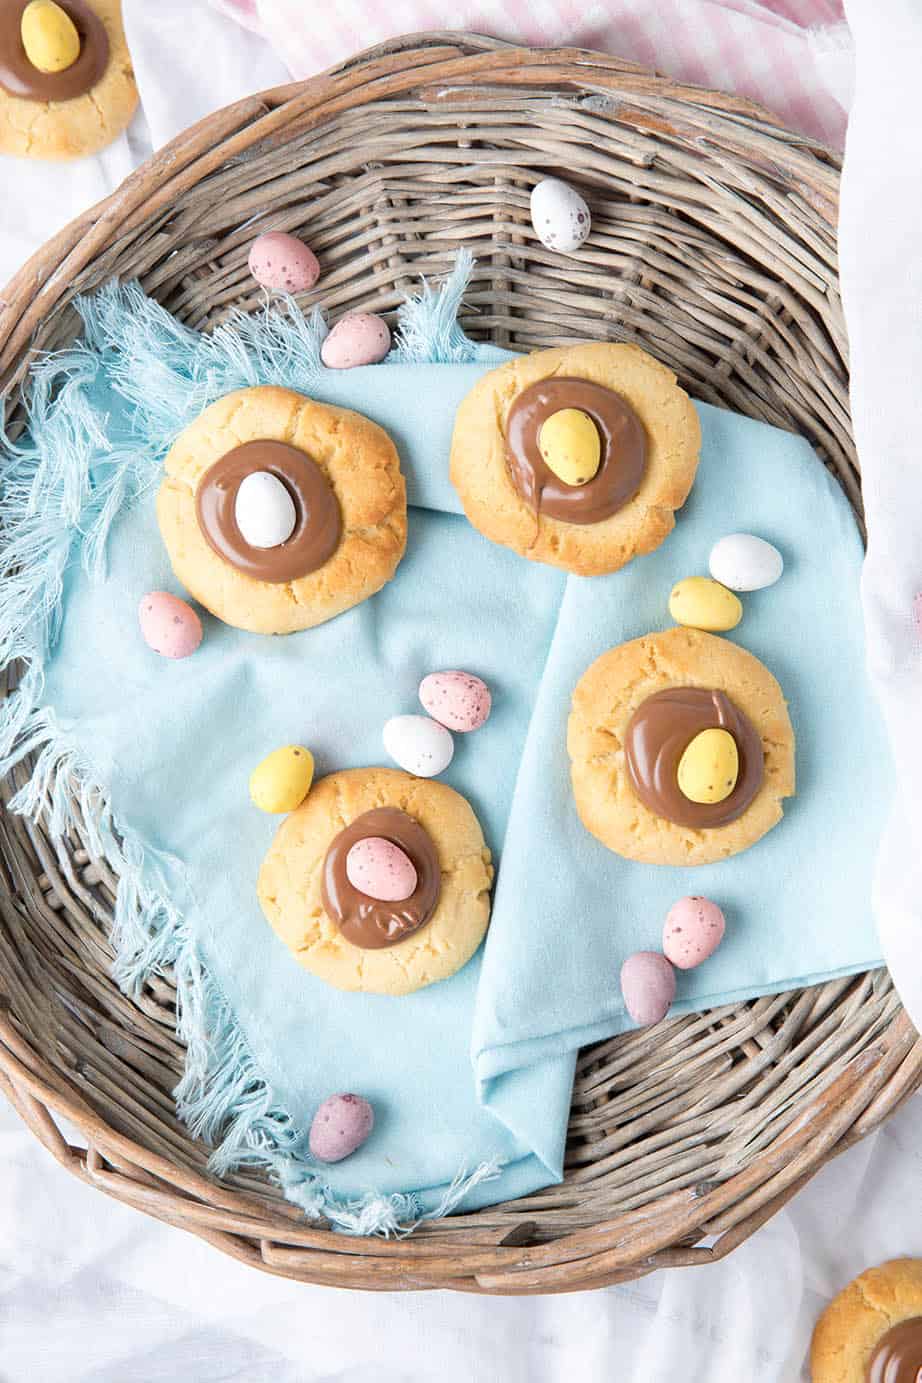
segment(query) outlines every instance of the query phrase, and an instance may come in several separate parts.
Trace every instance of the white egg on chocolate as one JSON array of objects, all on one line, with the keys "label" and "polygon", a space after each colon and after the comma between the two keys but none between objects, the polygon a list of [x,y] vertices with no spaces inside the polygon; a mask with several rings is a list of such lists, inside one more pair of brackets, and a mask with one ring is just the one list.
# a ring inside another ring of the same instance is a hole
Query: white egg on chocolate
[{"label": "white egg on chocolate", "polygon": [[782,576],[784,564],[781,553],[770,543],[754,534],[734,533],[721,538],[710,551],[709,568],[712,578],[730,590],[747,592],[762,589],[772,585]]},{"label": "white egg on chocolate", "polygon": [[583,197],[568,183],[558,178],[545,178],[535,185],[530,196],[530,212],[533,227],[544,247],[570,254],[581,246],[590,232],[591,220],[589,209]]},{"label": "white egg on chocolate", "polygon": [[245,542],[255,548],[266,549],[279,546],[290,538],[296,525],[297,517],[293,500],[285,485],[269,471],[254,471],[244,477],[237,490],[234,513],[237,526]]},{"label": "white egg on chocolate", "polygon": [[399,715],[388,720],[383,729],[383,743],[386,751],[404,771],[420,777],[433,777],[444,771],[450,763],[454,753],[454,740],[448,729],[426,716],[414,715]]}]

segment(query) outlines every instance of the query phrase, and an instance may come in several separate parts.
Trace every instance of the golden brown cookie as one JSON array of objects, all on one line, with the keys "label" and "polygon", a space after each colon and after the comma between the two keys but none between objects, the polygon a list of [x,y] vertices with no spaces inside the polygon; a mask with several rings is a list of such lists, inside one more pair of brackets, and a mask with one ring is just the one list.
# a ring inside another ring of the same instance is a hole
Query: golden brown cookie
[{"label": "golden brown cookie", "polygon": [[[794,793],[794,735],[781,689],[775,679],[754,655],[725,639],[690,628],[678,627],[629,641],[604,653],[585,671],[574,692],[567,733],[572,783],[580,821],[607,847],[626,858],[645,863],[688,866],[721,861],[751,846],[783,817],[782,799]],[[625,751],[626,730],[635,712],[648,698],[669,688],[699,688],[723,692],[733,708],[744,714],[761,741],[764,764],[761,785],[741,815],[724,825],[706,830],[679,825],[650,810],[639,797],[630,779]]]},{"label": "golden brown cookie", "polygon": [[834,1298],[819,1317],[813,1335],[810,1358],[812,1383],[915,1383],[922,1378],[922,1260],[902,1257],[861,1273]]},{"label": "golden brown cookie", "polygon": [[[373,595],[392,577],[405,550],[407,526],[405,485],[396,448],[385,430],[359,413],[315,402],[291,390],[271,385],[235,391],[214,403],[180,434],[165,459],[165,474],[157,499],[158,522],[176,577],[199,602],[224,622],[241,629],[268,634],[282,634],[310,628],[330,619]],[[196,494],[208,469],[239,445],[260,440],[279,442],[298,449],[319,467],[338,505],[341,534],[333,554],[319,567],[298,578],[278,582],[255,578],[218,554],[205,538],[197,513]]]},{"label": "golden brown cookie", "polygon": [[[87,7],[95,13],[105,28],[109,51],[104,73],[87,93],[64,100],[40,100],[14,95],[0,85],[0,153],[46,160],[67,160],[94,154],[114,141],[130,123],[138,104],[138,94],[123,27],[120,0],[85,0]],[[9,20],[18,28],[22,6],[12,5]]]},{"label": "golden brown cookie", "polygon": [[[450,474],[470,522],[486,537],[529,558],[586,576],[617,571],[633,557],[657,548],[674,527],[674,511],[685,502],[697,471],[701,429],[695,409],[671,371],[635,345],[597,343],[540,351],[509,362],[486,374],[462,402],[457,412],[451,449]],[[612,391],[632,407],[646,436],[646,464],[638,491],[609,517],[586,523],[567,522],[535,509],[523,496],[513,480],[506,452],[507,424],[513,403],[527,388],[555,376],[580,379]]]},{"label": "golden brown cookie", "polygon": [[[493,870],[479,823],[467,800],[442,782],[417,778],[397,769],[371,768],[337,772],[317,782],[303,804],[282,823],[261,867],[256,891],[269,923],[300,964],[334,988],[401,996],[451,976],[473,956],[483,939],[489,919]],[[439,900],[428,922],[396,944],[369,950],[348,941],[324,909],[322,878],[327,851],[339,833],[366,812],[384,807],[400,808],[424,828],[434,845],[441,873]]]}]

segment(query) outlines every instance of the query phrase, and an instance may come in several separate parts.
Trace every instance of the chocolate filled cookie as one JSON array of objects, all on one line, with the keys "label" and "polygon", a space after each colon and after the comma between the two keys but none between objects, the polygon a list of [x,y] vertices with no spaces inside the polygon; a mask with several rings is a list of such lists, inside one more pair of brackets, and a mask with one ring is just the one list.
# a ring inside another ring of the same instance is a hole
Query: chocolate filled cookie
[{"label": "chocolate filled cookie", "polygon": [[[282,823],[261,867],[257,891],[265,917],[301,966],[337,989],[393,995],[403,995],[451,976],[474,955],[484,936],[489,918],[493,868],[479,823],[467,800],[445,784],[383,767],[342,771],[316,782],[305,802]],[[384,838],[400,848],[409,858],[417,875],[414,889],[399,901],[384,901],[364,893],[349,878],[346,864],[351,849],[361,840]]]},{"label": "chocolate filled cookie", "polygon": [[680,627],[627,642],[603,654],[585,671],[574,692],[568,730],[571,777],[578,814],[586,828],[613,851],[635,861],[684,866],[711,863],[746,850],[782,818],[782,800],[794,793],[794,734],[780,686],[756,656],[725,639],[698,630]]},{"label": "chocolate filled cookie", "polygon": [[487,537],[528,557],[586,576],[616,571],[634,556],[656,549],[674,526],[674,511],[685,502],[695,476],[700,448],[700,427],[695,409],[670,370],[634,345],[589,344],[538,352],[507,363],[484,376],[461,404],[456,417],[451,450],[451,478],[472,524]]},{"label": "chocolate filled cookie", "polygon": [[120,0],[0,0],[0,153],[49,160],[73,159],[94,154],[113,141],[128,125],[138,104],[138,95],[122,24]]},{"label": "chocolate filled cookie", "polygon": [[259,633],[282,634],[310,628],[336,616],[377,592],[393,575],[405,549],[407,520],[405,485],[396,448],[385,430],[356,412],[315,402],[289,389],[265,386],[235,391],[209,406],[177,439],[166,458],[157,504],[158,523],[177,578],[202,605],[229,625]]},{"label": "chocolate filled cookie", "polygon": [[812,1383],[922,1383],[922,1260],[903,1257],[866,1270],[840,1291],[819,1317],[813,1335],[810,1358]]}]

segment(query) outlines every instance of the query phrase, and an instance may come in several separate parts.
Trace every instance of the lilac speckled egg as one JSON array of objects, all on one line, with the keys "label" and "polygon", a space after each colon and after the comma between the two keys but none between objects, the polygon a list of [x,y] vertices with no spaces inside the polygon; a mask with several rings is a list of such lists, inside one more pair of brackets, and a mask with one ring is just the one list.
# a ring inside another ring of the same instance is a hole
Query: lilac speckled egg
[{"label": "lilac speckled egg", "polygon": [[329,368],[344,369],[377,363],[387,355],[391,345],[391,334],[386,322],[376,314],[359,312],[346,315],[332,329],[323,342],[321,349],[321,360]]},{"label": "lilac speckled egg", "polygon": [[189,604],[175,595],[161,591],[152,591],[143,597],[139,606],[139,619],[142,636],[151,649],[167,658],[178,659],[187,657],[199,647],[203,636],[202,626],[199,617]]},{"label": "lilac speckled egg", "polygon": [[330,1096],[320,1105],[312,1121],[309,1136],[309,1148],[314,1157],[326,1163],[338,1162],[351,1155],[369,1138],[374,1125],[374,1112],[369,1102],[362,1097],[351,1093],[343,1093]]},{"label": "lilac speckled egg", "polygon": [[469,732],[478,729],[486,722],[491,710],[491,694],[488,687],[480,678],[462,671],[446,671],[428,674],[422,681],[419,688],[419,698],[424,708],[433,719],[452,731]]},{"label": "lilac speckled egg", "polygon": [[316,282],[320,274],[320,266],[314,253],[305,243],[294,236],[283,232],[269,232],[258,237],[253,243],[249,252],[248,263],[251,274],[262,287],[274,292],[295,294],[309,290]]},{"label": "lilac speckled egg", "polygon": [[400,847],[386,838],[372,836],[358,840],[348,851],[346,859],[346,875],[353,888],[373,899],[381,901],[404,901],[416,891],[418,880],[417,871],[411,859]]},{"label": "lilac speckled egg", "polygon": [[670,909],[665,920],[663,935],[663,952],[673,965],[683,970],[695,967],[710,957],[721,943],[725,930],[725,917],[719,906],[702,896],[690,896],[678,900]]},{"label": "lilac speckled egg", "polygon": [[623,963],[620,976],[621,989],[627,1011],[634,1022],[641,1026],[647,1026],[658,1022],[664,1018],[675,996],[676,986],[675,972],[665,956],[655,952],[643,951],[632,954]]}]

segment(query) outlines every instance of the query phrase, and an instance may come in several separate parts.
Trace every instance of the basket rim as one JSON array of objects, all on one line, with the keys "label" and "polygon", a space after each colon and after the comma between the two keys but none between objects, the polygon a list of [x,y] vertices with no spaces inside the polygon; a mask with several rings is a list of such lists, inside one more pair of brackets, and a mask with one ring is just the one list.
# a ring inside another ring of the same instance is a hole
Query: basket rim
[{"label": "basket rim", "polygon": [[[82,1096],[18,1031],[8,1002],[0,994],[0,1086],[35,1135],[63,1166],[91,1185],[168,1223],[178,1224],[230,1255],[268,1272],[318,1283],[383,1290],[444,1288],[501,1294],[578,1290],[635,1278],[661,1267],[718,1261],[781,1208],[825,1162],[879,1125],[922,1083],[922,1042],[904,1011],[815,1098],[805,1103],[793,1127],[739,1174],[659,1198],[657,1223],[632,1210],[542,1244],[521,1244],[488,1230],[468,1244],[448,1249],[421,1234],[410,1240],[349,1239],[306,1226],[301,1213],[179,1168],[107,1125]],[[57,309],[77,273],[119,239],[137,229],[177,193],[258,144],[277,145],[355,106],[412,92],[446,100],[459,90],[501,86],[518,94],[563,89],[629,92],[618,113],[659,130],[672,119],[739,125],[758,153],[778,165],[779,143],[790,163],[783,173],[835,232],[839,158],[816,142],[791,132],[754,102],[672,80],[615,57],[580,48],[532,49],[477,35],[437,31],[410,35],[368,49],[321,75],[249,96],[204,118],[156,153],[111,194],[60,230],[13,276],[0,298],[0,386],[5,400],[28,371],[34,327]],[[87,1150],[68,1143],[51,1114],[74,1123],[88,1142]],[[705,1233],[720,1235],[711,1248],[695,1242]],[[361,1260],[365,1281],[355,1281],[356,1260]]]}]

